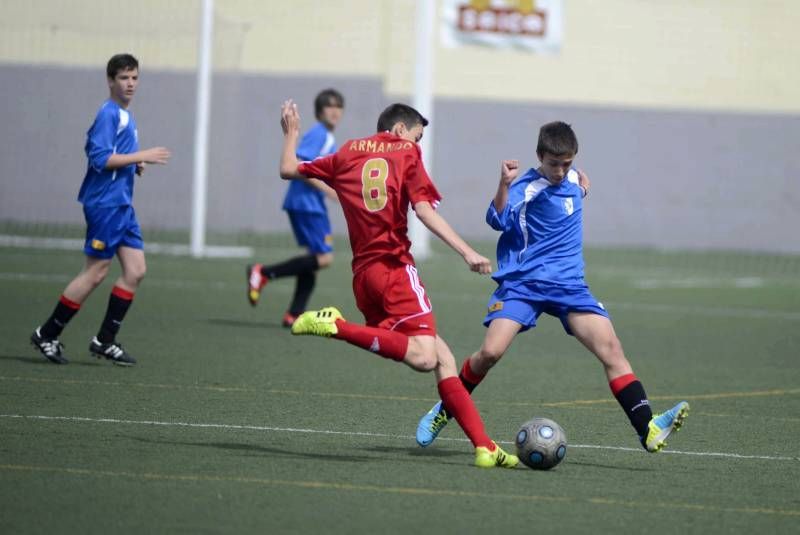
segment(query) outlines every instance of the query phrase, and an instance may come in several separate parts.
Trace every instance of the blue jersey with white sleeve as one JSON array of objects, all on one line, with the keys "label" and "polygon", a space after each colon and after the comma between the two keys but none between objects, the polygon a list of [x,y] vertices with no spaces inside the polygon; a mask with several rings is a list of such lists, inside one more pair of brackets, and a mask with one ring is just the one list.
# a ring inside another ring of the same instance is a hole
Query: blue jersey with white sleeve
[{"label": "blue jersey with white sleeve", "polygon": [[[301,180],[291,180],[283,204],[283,210],[290,211],[327,214],[327,210],[324,200],[324,194],[319,190]],[[319,121],[315,126],[310,129],[302,138],[297,151],[297,156],[300,161],[308,161],[335,153],[337,149],[333,134]]]},{"label": "blue jersey with white sleeve", "polygon": [[560,185],[553,185],[535,169],[531,169],[510,185],[508,200],[504,209],[499,213],[491,202],[486,217],[488,224],[494,229],[502,232],[497,245],[498,270],[491,276],[499,283],[506,281],[538,281],[565,286],[584,286],[584,264],[582,252],[582,195],[577,172],[572,168]]},{"label": "blue jersey with white sleeve", "polygon": [[138,134],[133,114],[110,99],[102,104],[91,127],[88,131],[85,149],[88,160],[87,171],[78,196],[78,201],[89,207],[104,207],[132,205],[135,172],[136,168],[135,164],[115,169],[106,169],[106,163],[112,154],[130,154],[138,151]]}]

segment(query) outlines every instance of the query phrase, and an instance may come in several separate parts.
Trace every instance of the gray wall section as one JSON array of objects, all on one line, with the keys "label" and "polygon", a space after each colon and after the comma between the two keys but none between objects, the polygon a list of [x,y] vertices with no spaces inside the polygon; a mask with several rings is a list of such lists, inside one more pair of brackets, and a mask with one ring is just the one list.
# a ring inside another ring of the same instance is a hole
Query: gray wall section
[{"label": "gray wall section", "polygon": [[[795,208],[800,201],[798,148],[800,116],[619,109],[448,99],[437,99],[434,121],[434,178],[445,198],[441,211],[467,237],[491,237],[493,232],[483,223],[483,214],[496,186],[500,158],[519,158],[525,167],[535,165],[535,145],[539,124],[560,118],[574,125],[582,147],[576,163],[588,172],[594,185],[586,209],[585,232],[588,244],[599,245],[759,250],[800,253],[800,212]],[[280,145],[279,104],[289,95],[298,101],[307,127],[312,121],[311,102],[316,91],[329,85],[339,88],[347,98],[346,117],[336,137],[341,141],[373,132],[378,112],[389,101],[378,79],[218,74],[214,76],[209,167],[208,225],[212,230],[286,231],[289,225],[279,207],[286,187],[275,174]],[[85,168],[84,137],[99,103],[107,96],[103,71],[3,65],[0,74],[0,220],[60,223],[82,223],[81,210],[75,199]],[[165,145],[174,152],[169,166],[149,170],[136,186],[136,210],[145,228],[188,228],[190,221],[193,128],[194,124],[194,74],[188,73],[150,72],[145,69],[132,109],[137,119],[141,146]],[[345,232],[339,209],[331,209],[335,230]]]}]

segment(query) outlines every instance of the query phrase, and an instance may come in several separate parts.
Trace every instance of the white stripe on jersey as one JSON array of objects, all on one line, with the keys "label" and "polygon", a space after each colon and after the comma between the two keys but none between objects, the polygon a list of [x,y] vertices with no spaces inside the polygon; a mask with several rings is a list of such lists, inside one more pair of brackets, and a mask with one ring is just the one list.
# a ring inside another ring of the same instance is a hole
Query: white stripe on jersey
[{"label": "white stripe on jersey", "polygon": [[329,155],[330,154],[335,143],[335,138],[331,132],[327,132],[326,136],[326,140],[321,150],[319,155],[320,157]]},{"label": "white stripe on jersey", "polygon": [[535,199],[538,194],[551,184],[549,182],[546,178],[540,178],[528,184],[525,190],[524,200],[521,202],[522,206],[520,210],[518,221],[523,237],[524,243],[517,258],[521,258],[522,255],[527,248],[529,239],[526,217],[528,203]]},{"label": "white stripe on jersey", "polygon": [[579,176],[577,172],[573,169],[570,169],[567,174],[566,179],[570,182],[575,183],[573,184],[579,185]]}]

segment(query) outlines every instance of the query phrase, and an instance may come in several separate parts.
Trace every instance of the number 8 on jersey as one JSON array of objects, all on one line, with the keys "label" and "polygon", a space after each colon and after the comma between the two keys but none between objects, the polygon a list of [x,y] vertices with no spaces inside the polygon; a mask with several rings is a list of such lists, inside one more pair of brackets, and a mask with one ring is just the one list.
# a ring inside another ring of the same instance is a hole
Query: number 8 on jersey
[{"label": "number 8 on jersey", "polygon": [[386,182],[388,178],[389,170],[387,161],[382,158],[373,158],[366,161],[362,168],[362,194],[365,206],[370,212],[376,212],[382,210],[388,202],[388,198]]}]

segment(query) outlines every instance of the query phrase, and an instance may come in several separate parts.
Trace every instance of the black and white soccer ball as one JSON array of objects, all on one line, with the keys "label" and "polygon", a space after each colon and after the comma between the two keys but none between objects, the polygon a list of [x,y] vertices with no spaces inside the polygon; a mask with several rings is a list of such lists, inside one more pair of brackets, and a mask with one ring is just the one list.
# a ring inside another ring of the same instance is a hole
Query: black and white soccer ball
[{"label": "black and white soccer ball", "polygon": [[517,434],[515,442],[519,459],[530,468],[538,470],[548,470],[559,464],[566,457],[567,445],[566,434],[559,424],[552,420],[545,418],[534,418],[523,424]]}]

